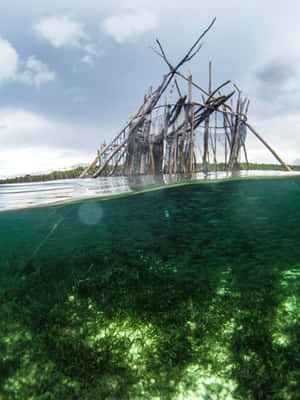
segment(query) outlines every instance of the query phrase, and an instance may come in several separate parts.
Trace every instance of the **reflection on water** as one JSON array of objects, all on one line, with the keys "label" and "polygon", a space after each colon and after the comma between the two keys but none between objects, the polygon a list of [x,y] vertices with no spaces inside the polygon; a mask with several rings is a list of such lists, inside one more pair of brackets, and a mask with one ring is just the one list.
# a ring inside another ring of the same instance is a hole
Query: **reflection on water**
[{"label": "reflection on water", "polygon": [[0,211],[24,208],[58,203],[75,200],[119,194],[125,193],[155,185],[165,185],[188,180],[209,180],[228,179],[238,177],[269,176],[280,176],[299,175],[300,172],[272,171],[235,171],[233,172],[221,171],[206,173],[196,173],[192,175],[184,175],[180,174],[174,175],[161,175],[157,176],[147,175],[132,177],[101,177],[94,179],[72,179],[43,182],[8,184],[0,185]]},{"label": "reflection on water", "polygon": [[0,211],[52,204],[73,200],[105,196],[109,195],[129,192],[131,190],[125,177],[102,177],[98,179],[86,179],[82,180],[78,179],[60,180],[47,182],[27,183],[10,184],[0,185]]}]

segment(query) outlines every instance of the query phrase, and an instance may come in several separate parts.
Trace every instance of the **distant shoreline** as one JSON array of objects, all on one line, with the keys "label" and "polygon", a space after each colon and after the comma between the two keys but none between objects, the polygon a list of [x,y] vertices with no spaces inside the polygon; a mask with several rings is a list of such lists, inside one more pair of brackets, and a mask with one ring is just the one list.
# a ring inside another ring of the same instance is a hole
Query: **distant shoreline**
[{"label": "distant shoreline", "polygon": [[[39,182],[43,182],[55,180],[71,179],[78,178],[83,171],[84,171],[84,167],[78,167],[73,169],[67,170],[54,171],[50,173],[34,175],[27,174],[23,176],[19,176],[17,177],[0,179],[0,184],[20,183]],[[242,163],[239,168],[242,170],[250,169],[251,170],[275,170],[282,171],[285,169],[279,164],[273,164],[253,163],[249,163],[249,168],[247,168],[246,164]],[[289,165],[293,171],[300,171],[300,165]],[[224,164],[217,164],[217,171],[224,171]],[[215,166],[211,164],[211,171],[215,171]]]},{"label": "distant shoreline", "polygon": [[0,184],[19,183],[37,182],[52,181],[52,180],[69,179],[78,178],[81,173],[83,172],[84,168],[85,167],[78,167],[73,169],[67,170],[63,170],[53,171],[49,173],[43,174],[32,174],[34,175],[28,174],[24,175],[10,178],[6,178],[0,179]]}]

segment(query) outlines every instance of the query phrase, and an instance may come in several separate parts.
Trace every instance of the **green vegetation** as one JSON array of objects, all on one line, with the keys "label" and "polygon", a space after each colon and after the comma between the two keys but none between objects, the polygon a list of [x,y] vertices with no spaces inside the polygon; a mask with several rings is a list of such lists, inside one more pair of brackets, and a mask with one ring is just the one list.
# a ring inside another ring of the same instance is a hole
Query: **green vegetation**
[{"label": "green vegetation", "polygon": [[[248,170],[246,169],[253,170],[279,170],[285,171],[284,167],[280,164],[270,164],[250,163],[249,162],[248,167],[246,163],[241,163],[240,165],[240,169],[243,170]],[[289,165],[290,168],[294,171],[300,171],[300,166],[298,165]]]},{"label": "green vegetation", "polygon": [[23,176],[17,177],[12,178],[0,179],[0,184],[16,183],[31,182],[39,182],[55,180],[60,179],[67,179],[78,178],[81,173],[83,172],[84,168],[82,167],[77,167],[77,168],[69,170],[58,171],[54,171],[50,173],[46,174],[36,175],[30,175],[28,174]]},{"label": "green vegetation", "polygon": [[[199,270],[178,271],[177,266],[164,262],[161,258],[119,249],[112,254],[107,252],[103,265],[94,265],[94,274],[88,274],[83,267],[71,274],[62,263],[56,266],[56,272],[60,277],[58,282],[54,277],[55,271],[43,271],[20,281],[17,287],[6,292],[1,321],[2,341],[1,379],[2,385],[0,398],[21,400],[34,399],[183,399],[195,398],[246,399],[297,399],[299,379],[299,346],[297,333],[299,316],[299,283],[288,276],[292,271],[300,278],[300,266],[282,276],[274,271],[259,274],[264,283],[258,288],[247,289],[244,282],[235,275],[235,267],[212,272],[204,280]],[[289,286],[292,279],[294,286],[293,291]]]},{"label": "green vegetation", "polygon": [[0,215],[1,252],[0,297],[0,400],[92,400],[96,399],[125,400],[145,399],[180,400],[202,399],[267,400],[293,400],[298,398],[300,383],[300,286],[299,211],[300,181],[297,177],[281,180],[233,181],[171,188],[103,202],[80,203],[53,209],[49,208],[10,213]]}]

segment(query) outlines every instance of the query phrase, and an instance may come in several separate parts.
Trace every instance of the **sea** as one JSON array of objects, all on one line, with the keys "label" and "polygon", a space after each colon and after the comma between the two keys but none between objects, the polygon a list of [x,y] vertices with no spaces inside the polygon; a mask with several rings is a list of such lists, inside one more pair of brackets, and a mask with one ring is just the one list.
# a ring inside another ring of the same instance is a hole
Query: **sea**
[{"label": "sea", "polygon": [[300,400],[300,174],[272,171],[248,171],[233,174],[225,173],[197,174],[193,176],[119,177],[0,185],[0,400],[216,400]]}]

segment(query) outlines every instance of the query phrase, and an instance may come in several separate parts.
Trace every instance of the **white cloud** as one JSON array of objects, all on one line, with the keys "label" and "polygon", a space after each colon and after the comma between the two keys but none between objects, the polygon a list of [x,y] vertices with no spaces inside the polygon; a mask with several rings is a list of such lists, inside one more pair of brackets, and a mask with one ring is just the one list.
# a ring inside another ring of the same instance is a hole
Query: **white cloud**
[{"label": "white cloud", "polygon": [[0,148],[15,149],[17,144],[17,148],[30,147],[41,147],[42,145],[48,147],[78,150],[82,151],[82,147],[89,148],[94,148],[93,144],[86,145],[86,134],[87,130],[93,137],[98,137],[99,133],[99,128],[98,124],[94,125],[85,123],[81,124],[56,120],[45,116],[39,113],[34,112],[21,108],[6,107],[8,108],[0,108]]},{"label": "white cloud", "polygon": [[128,12],[117,15],[111,16],[105,19],[101,25],[102,30],[108,35],[112,37],[119,43],[123,43],[144,33],[155,28],[157,24],[157,20],[154,14],[148,11],[143,10],[138,12]]},{"label": "white cloud", "polygon": [[43,38],[48,40],[53,46],[57,48],[66,46],[75,47],[82,47],[82,42],[88,39],[88,35],[84,31],[83,23],[78,22],[73,20],[67,16],[55,16],[42,19],[34,28]]},{"label": "white cloud", "polygon": [[95,45],[92,43],[88,43],[84,48],[85,52],[86,52],[85,56],[81,59],[81,61],[89,65],[94,65],[94,59],[99,55]]},{"label": "white cloud", "polygon": [[[286,163],[292,163],[299,157],[300,151],[300,138],[298,134],[300,127],[300,116],[286,113],[285,115],[281,115],[270,117],[271,118],[249,120],[250,123],[255,129],[264,139],[279,155]],[[277,161],[268,149],[248,130],[247,143],[247,149],[248,157],[250,162],[258,162],[277,163]]]},{"label": "white cloud", "polygon": [[60,16],[49,17],[42,19],[39,23],[34,26],[35,31],[45,39],[49,41],[54,48],[71,47],[81,49],[85,52],[84,56],[81,59],[82,62],[91,66],[94,64],[94,59],[99,55],[95,44],[91,42],[89,36],[85,31],[82,23],[71,19],[70,17],[62,15]]},{"label": "white cloud", "polygon": [[56,76],[54,72],[50,71],[46,64],[43,63],[34,56],[30,56],[26,63],[25,70],[20,75],[20,79],[25,83],[39,87],[43,84],[54,80]]},{"label": "white cloud", "polygon": [[0,84],[4,81],[9,80],[16,79],[18,68],[19,59],[18,55],[16,51],[13,47],[8,41],[3,39],[0,36]]},{"label": "white cloud", "polygon": [[44,171],[68,167],[74,164],[86,161],[92,159],[92,154],[79,142],[76,147],[76,140],[85,140],[86,126],[79,126],[53,120],[39,114],[22,109],[10,108],[2,108],[0,111],[0,146],[1,150],[0,159],[0,176],[10,176],[16,174],[21,175],[38,171]]},{"label": "white cloud", "polygon": [[50,71],[46,65],[40,61],[34,56],[29,57],[25,65],[25,69],[20,68],[20,64],[21,64],[19,56],[16,50],[8,41],[3,39],[0,36],[0,84],[6,81],[20,81],[24,83],[38,87],[47,82],[55,79],[55,73]]},{"label": "white cloud", "polygon": [[56,148],[48,148],[44,146],[32,148],[30,147],[25,148],[7,149],[1,151],[0,160],[0,178],[4,178],[14,176],[21,176],[34,173],[46,173],[51,171],[65,168],[70,169],[73,165],[80,164],[84,160],[92,157],[86,154],[82,155],[79,151],[62,152],[62,149]]}]

